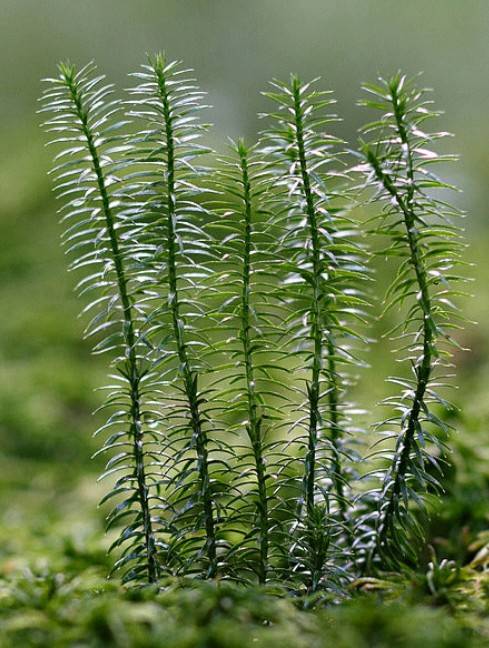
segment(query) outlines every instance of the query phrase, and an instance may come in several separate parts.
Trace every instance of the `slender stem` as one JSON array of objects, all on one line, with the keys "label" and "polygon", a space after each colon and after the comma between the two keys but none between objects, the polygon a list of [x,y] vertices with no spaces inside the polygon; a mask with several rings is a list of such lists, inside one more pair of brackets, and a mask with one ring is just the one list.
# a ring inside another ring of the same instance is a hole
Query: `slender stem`
[{"label": "slender stem", "polygon": [[[304,495],[306,510],[310,516],[314,506],[314,499],[316,474],[316,453],[318,438],[318,429],[321,423],[320,406],[320,379],[323,368],[324,336],[326,332],[322,325],[323,318],[321,310],[321,304],[323,297],[322,285],[323,281],[322,276],[321,245],[315,204],[306,157],[304,139],[303,109],[301,104],[300,81],[294,77],[292,88],[294,103],[294,113],[300,173],[306,205],[306,211],[312,247],[312,278],[313,292],[311,306],[311,322],[310,333],[314,344],[311,380],[308,386],[309,414],[308,448],[305,462]],[[333,449],[333,479],[340,512],[343,519],[346,513],[339,443],[340,432],[338,409],[338,399],[339,395],[335,357],[335,346],[330,330],[327,334],[326,350],[328,355],[327,367],[329,411],[330,419],[329,424],[330,438]]]},{"label": "slender stem", "polygon": [[300,95],[300,84],[298,79],[293,79],[294,111],[297,142],[301,176],[306,204],[306,211],[312,247],[312,260],[313,270],[312,274],[313,292],[311,307],[311,322],[310,331],[314,346],[311,374],[311,381],[308,386],[309,408],[309,421],[308,448],[305,463],[305,485],[304,498],[307,514],[311,516],[314,506],[316,459],[316,452],[318,436],[318,427],[320,423],[319,399],[320,393],[320,378],[323,362],[323,337],[321,327],[321,265],[320,242],[316,217],[315,203],[311,188],[305,152],[303,132],[303,114]]},{"label": "slender stem", "polygon": [[405,200],[401,195],[390,177],[382,171],[379,161],[372,152],[368,152],[368,158],[377,178],[382,184],[387,192],[393,197],[403,214],[411,261],[415,274],[419,290],[419,300],[423,313],[423,350],[420,363],[416,369],[417,383],[404,434],[403,446],[392,472],[393,482],[387,506],[378,533],[376,547],[370,559],[382,548],[392,527],[396,504],[401,492],[402,484],[406,473],[413,440],[417,429],[425,394],[432,370],[434,335],[429,289],[425,265],[419,247],[419,237],[416,227],[416,217],[413,205],[414,189],[414,171],[410,144],[404,124],[401,110],[396,92],[392,90],[392,100],[397,129],[402,143],[406,150],[408,185]]},{"label": "slender stem", "polygon": [[99,156],[92,132],[88,124],[89,113],[84,107],[82,95],[72,77],[65,76],[77,116],[81,123],[84,136],[86,140],[102,203],[102,209],[105,219],[110,242],[112,255],[114,262],[119,294],[122,306],[124,322],[123,327],[123,336],[127,354],[128,378],[130,386],[130,398],[131,402],[130,417],[130,433],[133,440],[133,452],[135,460],[135,473],[144,531],[148,581],[152,583],[157,581],[159,573],[156,544],[152,524],[149,501],[149,490],[146,482],[144,448],[144,438],[140,408],[140,375],[136,350],[136,337],[131,304],[127,288],[127,283],[122,256],[115,227],[114,217],[111,207],[104,174],[100,164]]},{"label": "slender stem", "polygon": [[184,330],[185,326],[180,310],[177,274],[177,254],[176,225],[177,211],[175,185],[175,143],[173,117],[163,66],[155,64],[155,69],[160,97],[162,102],[165,127],[167,163],[165,174],[167,197],[168,272],[169,296],[173,327],[184,384],[184,388],[190,413],[193,438],[196,450],[201,494],[203,505],[207,556],[209,561],[208,576],[212,578],[216,573],[217,567],[216,535],[212,495],[210,485],[208,449],[208,438],[200,414],[197,374],[192,370],[187,352]]},{"label": "slender stem", "polygon": [[328,394],[330,421],[330,427],[331,439],[333,450],[333,480],[338,500],[338,505],[341,517],[345,522],[347,513],[346,509],[347,505],[344,493],[344,481],[340,450],[340,444],[341,428],[339,422],[339,390],[337,381],[336,364],[334,357],[336,352],[331,330],[327,339],[328,358],[329,393]]},{"label": "slender stem", "polygon": [[266,583],[268,563],[268,547],[269,543],[268,532],[269,523],[268,516],[268,502],[266,481],[267,477],[265,464],[263,456],[263,440],[261,426],[261,418],[258,413],[258,406],[256,394],[251,333],[251,306],[250,302],[251,282],[252,215],[251,194],[247,152],[242,144],[238,148],[240,159],[241,178],[243,185],[243,208],[245,223],[243,267],[243,281],[241,301],[241,338],[244,357],[248,412],[248,424],[247,428],[253,449],[258,488],[258,502],[257,506],[259,531],[259,541],[260,560],[258,568],[259,583]]}]

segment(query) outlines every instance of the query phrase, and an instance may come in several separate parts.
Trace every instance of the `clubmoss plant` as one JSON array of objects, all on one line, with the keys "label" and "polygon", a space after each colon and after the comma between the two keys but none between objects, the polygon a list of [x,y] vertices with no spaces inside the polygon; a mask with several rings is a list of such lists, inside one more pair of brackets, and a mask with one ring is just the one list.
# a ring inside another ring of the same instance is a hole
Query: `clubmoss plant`
[{"label": "clubmoss plant", "polygon": [[206,127],[198,122],[197,112],[201,109],[201,93],[185,69],[175,62],[167,63],[162,55],[156,55],[135,75],[140,84],[130,90],[129,113],[139,127],[137,135],[131,139],[130,164],[135,165],[129,179],[134,182],[127,190],[135,204],[134,219],[139,225],[138,241],[152,251],[146,266],[151,273],[150,286],[154,293],[155,310],[149,316],[150,324],[148,335],[155,350],[154,361],[164,379],[162,385],[170,394],[162,394],[168,412],[164,436],[172,440],[168,450],[175,453],[167,474],[172,476],[167,484],[173,491],[169,496],[174,515],[170,524],[179,529],[179,535],[186,531],[179,549],[180,559],[188,553],[189,559],[184,562],[186,571],[201,551],[200,547],[195,548],[201,524],[204,532],[204,549],[207,576],[211,577],[217,574],[217,514],[215,500],[216,475],[211,475],[208,434],[210,424],[206,410],[206,397],[200,386],[202,364],[199,359],[199,348],[206,344],[202,329],[196,330],[195,322],[203,315],[204,309],[199,302],[199,283],[208,273],[205,263],[211,256],[207,239],[200,222],[206,214],[198,199],[203,193],[202,182],[207,170],[198,164],[200,157],[210,151],[198,142]]},{"label": "clubmoss plant", "polygon": [[[269,161],[269,171],[275,187],[281,188],[282,255],[288,274],[285,280],[284,301],[289,303],[286,318],[289,328],[289,354],[295,345],[305,369],[305,389],[307,420],[302,419],[297,423],[305,429],[305,455],[301,496],[303,525],[302,538],[306,540],[300,569],[308,574],[310,590],[316,590],[323,576],[331,539],[349,529],[349,478],[346,465],[351,459],[345,444],[349,423],[345,392],[350,382],[342,370],[345,366],[361,364],[352,352],[352,341],[359,337],[351,328],[351,320],[364,320],[364,300],[359,289],[364,268],[360,247],[354,241],[355,234],[347,217],[345,196],[340,184],[344,179],[340,158],[343,142],[323,129],[339,119],[326,112],[334,102],[330,92],[316,90],[311,83],[302,83],[298,77],[292,76],[289,83],[274,82],[274,91],[265,94],[278,105],[278,111],[268,115],[277,125],[264,135],[263,154]],[[334,518],[343,527],[331,534]]]},{"label": "clubmoss plant", "polygon": [[362,142],[361,152],[365,160],[366,185],[376,188],[375,199],[385,204],[377,232],[388,237],[389,245],[385,253],[399,260],[397,272],[387,295],[387,308],[405,308],[405,317],[392,333],[401,343],[402,361],[411,365],[413,378],[392,378],[392,382],[402,387],[402,393],[386,400],[385,404],[398,413],[379,425],[387,439],[396,440],[393,453],[381,451],[389,460],[389,466],[382,470],[382,486],[374,495],[377,503],[375,512],[370,517],[373,527],[357,539],[360,545],[366,540],[366,567],[369,571],[374,565],[393,566],[416,561],[416,538],[422,537],[422,529],[412,509],[414,504],[421,506],[427,492],[441,492],[440,478],[448,426],[436,414],[436,405],[447,405],[435,390],[449,363],[453,341],[450,330],[459,326],[460,318],[452,301],[454,284],[464,280],[455,270],[461,263],[461,229],[452,223],[461,213],[438,196],[441,190],[454,188],[434,174],[433,165],[453,160],[453,156],[436,154],[431,147],[435,141],[447,136],[446,132],[425,132],[426,122],[440,114],[433,110],[425,92],[404,76],[399,73],[388,81],[380,80],[379,85],[366,85],[365,90],[374,97],[362,101],[363,106],[381,112],[380,118],[364,127],[363,134],[372,137],[372,142]]},{"label": "clubmoss plant", "polygon": [[276,494],[280,487],[280,464],[287,456],[280,435],[284,433],[283,407],[289,403],[290,391],[284,386],[288,373],[283,361],[286,355],[278,343],[281,336],[281,310],[278,298],[281,258],[275,254],[277,230],[269,204],[269,175],[256,147],[248,148],[242,139],[231,145],[230,155],[220,158],[219,173],[212,186],[221,191],[212,208],[218,217],[212,224],[216,245],[222,252],[216,262],[216,278],[213,283],[217,305],[214,316],[221,332],[225,329],[227,336],[221,341],[227,359],[224,368],[228,376],[219,397],[227,403],[227,409],[234,413],[236,423],[228,426],[238,434],[245,427],[247,441],[238,460],[237,498],[235,502],[235,522],[243,525],[243,539],[234,545],[232,553],[238,553],[241,570],[247,563],[262,584],[277,576],[277,568],[286,553],[286,535],[280,528],[280,501]]},{"label": "clubmoss plant", "polygon": [[119,117],[118,103],[110,97],[114,87],[104,84],[104,76],[96,74],[96,68],[91,64],[78,71],[68,62],[58,66],[58,77],[47,80],[48,86],[43,95],[43,110],[53,115],[46,125],[47,131],[57,133],[51,144],[63,144],[63,150],[57,155],[54,170],[58,197],[66,201],[61,210],[66,228],[64,239],[68,253],[75,257],[70,269],[86,273],[77,288],[82,295],[96,291],[96,297],[85,307],[84,312],[96,311],[85,331],[88,337],[104,335],[95,348],[97,352],[111,351],[115,356],[114,364],[117,374],[113,377],[119,382],[111,391],[106,404],[114,409],[103,429],[112,432],[100,452],[117,451],[109,460],[103,477],[117,475],[116,482],[103,501],[122,495],[123,499],[117,503],[108,518],[108,526],[127,521],[116,544],[126,547],[123,556],[116,562],[116,568],[132,565],[123,577],[126,581],[143,575],[150,582],[155,582],[159,575],[155,534],[151,513],[150,492],[155,483],[146,473],[148,446],[153,444],[153,438],[144,434],[147,422],[143,420],[143,383],[147,374],[139,331],[141,322],[135,302],[135,287],[138,281],[138,269],[134,262],[139,252],[124,235],[127,225],[120,213],[115,195],[119,185],[114,169],[113,155],[119,153],[121,142],[118,133],[127,122]]}]

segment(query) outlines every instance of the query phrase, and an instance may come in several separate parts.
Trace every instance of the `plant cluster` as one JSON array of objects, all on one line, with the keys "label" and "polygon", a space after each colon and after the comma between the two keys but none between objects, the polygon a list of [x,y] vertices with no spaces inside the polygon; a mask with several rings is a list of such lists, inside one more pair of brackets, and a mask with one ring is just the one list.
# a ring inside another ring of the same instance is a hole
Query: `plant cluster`
[{"label": "plant cluster", "polygon": [[[118,528],[115,565],[125,583],[157,583],[179,575],[280,584],[295,593],[341,592],[354,577],[417,562],[425,496],[438,491],[448,431],[439,410],[447,404],[437,392],[450,363],[451,332],[461,319],[453,303],[462,236],[453,221],[460,214],[441,197],[441,189],[452,188],[435,175],[433,165],[452,158],[427,148],[446,133],[425,132],[426,122],[437,115],[424,92],[402,74],[365,89],[371,98],[361,103],[381,115],[365,127],[359,151],[350,152],[343,141],[328,131],[339,118],[331,113],[332,95],[292,75],[288,83],[274,82],[267,96],[275,105],[256,146],[233,141],[227,156],[217,157],[205,144],[208,126],[199,120],[204,98],[188,70],[158,54],[143,65],[122,102],[92,64],[80,69],[63,62],[43,94],[41,111],[50,113],[46,125],[59,149],[53,171],[65,229],[63,237],[74,270],[81,274],[77,289],[88,300],[86,335],[95,339],[95,352],[110,354],[112,371],[106,401],[107,421],[97,433],[105,437],[99,452],[109,456],[102,478],[110,480],[108,526]],[[401,310],[402,322],[391,334],[399,340],[401,364],[411,368],[411,377],[391,378],[399,392],[387,400],[388,418],[375,429],[375,448],[368,455],[362,450],[361,415],[348,400],[368,342],[368,310],[370,304],[367,237],[354,214],[359,202],[379,203],[373,231],[388,238],[384,254],[392,256],[394,279],[387,295],[387,307]]]}]

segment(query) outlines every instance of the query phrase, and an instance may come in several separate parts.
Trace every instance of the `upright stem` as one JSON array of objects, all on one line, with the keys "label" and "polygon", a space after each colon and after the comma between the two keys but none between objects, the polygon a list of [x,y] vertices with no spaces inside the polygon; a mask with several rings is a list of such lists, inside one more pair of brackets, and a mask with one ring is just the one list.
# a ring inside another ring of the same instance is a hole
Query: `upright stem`
[{"label": "upright stem", "polygon": [[258,568],[258,576],[261,583],[266,583],[268,562],[268,546],[269,542],[268,533],[268,505],[266,481],[267,477],[265,464],[263,456],[263,441],[261,427],[261,419],[258,414],[258,406],[256,394],[251,333],[251,307],[250,303],[251,281],[252,212],[251,199],[251,189],[249,175],[247,152],[243,145],[238,147],[243,188],[243,201],[245,225],[243,268],[243,281],[241,301],[241,318],[242,322],[241,337],[244,357],[248,412],[248,432],[253,449],[258,488],[258,499],[257,510],[258,514],[260,562]]},{"label": "upright stem", "polygon": [[339,392],[336,369],[336,363],[334,358],[336,351],[330,330],[327,342],[328,358],[328,366],[329,386],[328,399],[330,419],[330,434],[333,451],[333,480],[338,500],[338,506],[342,520],[346,522],[346,500],[344,494],[344,481],[340,450],[340,443],[341,429],[339,423]]},{"label": "upright stem", "polygon": [[164,72],[160,66],[155,66],[159,92],[162,103],[165,126],[167,165],[165,177],[167,196],[168,268],[169,298],[173,327],[184,384],[184,388],[190,413],[193,438],[196,450],[200,485],[200,494],[203,504],[207,555],[209,562],[208,577],[216,576],[217,566],[216,537],[213,503],[210,486],[208,451],[207,447],[208,441],[206,432],[203,426],[200,412],[197,375],[192,369],[188,357],[184,329],[184,321],[181,316],[177,276],[177,259],[176,225],[177,215],[175,184],[175,148],[173,119]]},{"label": "upright stem", "polygon": [[373,153],[368,152],[368,158],[378,180],[397,203],[403,215],[411,262],[416,276],[420,296],[419,300],[423,314],[423,350],[421,360],[416,369],[417,383],[405,430],[402,450],[393,469],[393,483],[387,506],[380,527],[377,538],[377,544],[371,559],[376,551],[381,551],[392,525],[396,502],[401,494],[402,483],[405,476],[413,441],[418,425],[425,394],[432,370],[434,331],[431,309],[431,303],[425,265],[419,249],[419,237],[416,227],[416,218],[413,206],[414,186],[414,173],[411,149],[396,92],[391,89],[395,120],[400,139],[406,151],[408,184],[406,199],[402,197],[390,177],[383,172],[378,160]]},{"label": "upright stem", "polygon": [[[320,399],[320,380],[323,367],[324,333],[322,322],[321,303],[323,299],[322,288],[322,278],[321,245],[315,204],[305,152],[303,114],[300,92],[300,81],[294,77],[292,87],[294,103],[294,113],[300,172],[306,206],[306,212],[312,248],[312,280],[313,292],[310,311],[311,319],[310,331],[314,346],[311,381],[308,385],[309,415],[308,449],[305,462],[304,499],[309,517],[314,507],[314,500],[316,473],[316,453],[319,427],[321,422],[319,403]],[[331,334],[329,332],[326,347],[328,355],[328,395],[330,420],[329,424],[330,438],[333,449],[333,480],[341,516],[346,514],[339,444],[340,431],[338,413],[338,391],[335,355],[335,347]]]},{"label": "upright stem", "polygon": [[133,440],[133,451],[135,462],[135,472],[138,496],[141,511],[144,533],[148,581],[152,583],[157,581],[159,573],[156,544],[152,523],[149,502],[149,490],[146,482],[144,448],[144,438],[140,408],[140,377],[136,348],[136,338],[131,303],[128,293],[127,284],[122,256],[115,227],[114,217],[111,207],[104,174],[101,167],[99,156],[88,121],[89,114],[84,107],[82,96],[73,78],[66,76],[66,80],[76,112],[77,116],[81,123],[84,136],[86,140],[102,203],[102,210],[105,218],[117,280],[118,289],[123,312],[123,337],[127,354],[128,378],[130,386],[130,398],[131,402],[130,419],[130,433]]}]

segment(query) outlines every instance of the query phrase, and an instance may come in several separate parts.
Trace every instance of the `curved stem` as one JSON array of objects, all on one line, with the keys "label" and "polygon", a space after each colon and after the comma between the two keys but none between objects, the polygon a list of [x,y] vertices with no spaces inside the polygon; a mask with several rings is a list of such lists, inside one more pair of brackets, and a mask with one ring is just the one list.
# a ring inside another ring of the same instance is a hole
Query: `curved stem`
[{"label": "curved stem", "polygon": [[162,103],[165,126],[167,164],[165,175],[167,198],[168,273],[169,299],[172,316],[173,329],[184,383],[184,389],[190,413],[192,433],[196,449],[201,496],[203,504],[207,555],[209,562],[208,577],[216,576],[217,566],[216,536],[213,503],[210,484],[207,434],[202,424],[199,404],[198,377],[191,367],[187,352],[184,330],[184,321],[181,317],[177,277],[176,204],[175,181],[175,149],[173,117],[163,66],[155,64],[154,68],[157,79],[160,98]]},{"label": "curved stem", "polygon": [[144,448],[144,438],[140,408],[140,375],[136,350],[136,337],[131,304],[127,288],[127,284],[122,257],[115,227],[114,217],[111,207],[104,174],[101,167],[99,156],[92,132],[88,124],[89,115],[83,104],[83,98],[73,78],[66,76],[66,80],[76,112],[77,116],[81,123],[83,133],[85,137],[102,202],[102,210],[105,218],[117,280],[118,289],[123,312],[123,336],[127,354],[127,376],[130,388],[131,409],[130,413],[131,421],[130,433],[133,440],[133,453],[135,461],[135,473],[139,503],[140,504],[144,533],[148,581],[152,583],[157,581],[159,573],[156,544],[152,524],[149,501],[149,490],[146,482]]},{"label": "curved stem", "polygon": [[248,424],[247,429],[253,449],[258,488],[258,501],[257,508],[259,524],[259,544],[260,560],[258,570],[259,583],[265,583],[267,578],[268,556],[268,529],[269,525],[268,516],[268,503],[266,481],[267,477],[265,464],[263,456],[263,441],[261,427],[261,418],[258,413],[258,406],[256,394],[251,332],[251,307],[250,303],[251,281],[252,212],[251,199],[251,188],[249,175],[247,151],[243,145],[238,144],[238,150],[240,158],[241,179],[243,186],[243,213],[245,222],[243,268],[243,282],[241,300],[241,339],[243,348],[248,410]]},{"label": "curved stem", "polygon": [[[406,150],[407,164],[408,187],[405,200],[401,195],[390,177],[383,172],[376,156],[369,150],[368,159],[378,180],[397,203],[403,215],[411,262],[414,270],[419,290],[421,308],[423,312],[423,350],[421,360],[416,369],[417,384],[405,428],[403,446],[392,471],[393,483],[387,506],[378,533],[375,551],[381,550],[392,527],[396,503],[400,495],[406,472],[413,441],[418,425],[425,394],[432,370],[434,331],[431,309],[431,303],[425,265],[419,249],[419,238],[416,228],[416,217],[413,206],[414,186],[414,171],[410,145],[396,93],[392,91],[392,100],[397,129],[402,143]],[[370,562],[375,554],[370,556]]]}]

